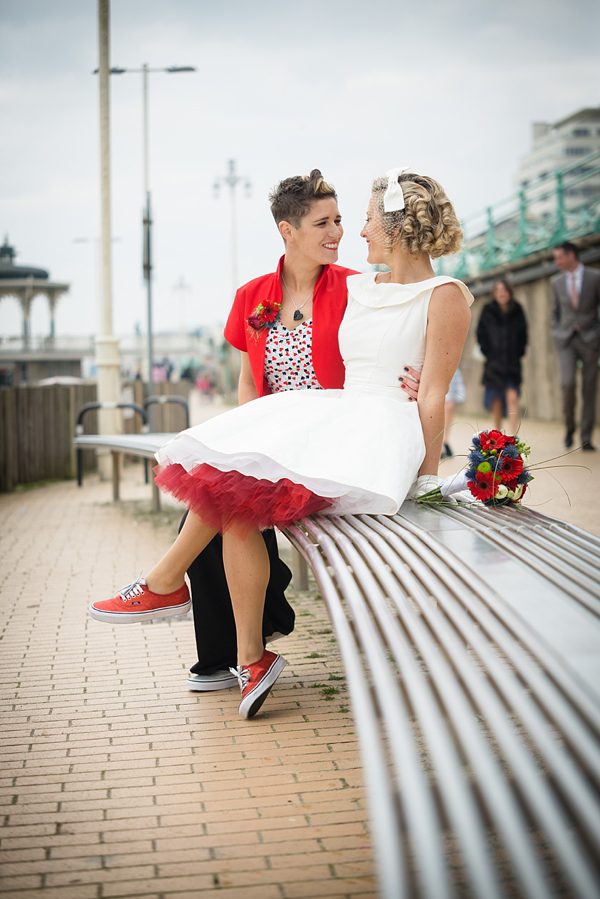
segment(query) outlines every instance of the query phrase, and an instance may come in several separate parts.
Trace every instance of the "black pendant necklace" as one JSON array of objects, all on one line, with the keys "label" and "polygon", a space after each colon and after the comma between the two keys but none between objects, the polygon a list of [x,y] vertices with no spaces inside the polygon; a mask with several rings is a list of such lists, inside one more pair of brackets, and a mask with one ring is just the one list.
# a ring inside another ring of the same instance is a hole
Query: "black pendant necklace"
[{"label": "black pendant necklace", "polygon": [[293,321],[300,321],[305,317],[300,310],[304,307],[304,306],[311,298],[313,294],[314,286],[313,288],[308,296],[300,306],[298,307],[294,300],[288,287],[281,274],[281,279],[282,283],[285,288],[292,303],[295,307],[295,311],[293,317]]}]

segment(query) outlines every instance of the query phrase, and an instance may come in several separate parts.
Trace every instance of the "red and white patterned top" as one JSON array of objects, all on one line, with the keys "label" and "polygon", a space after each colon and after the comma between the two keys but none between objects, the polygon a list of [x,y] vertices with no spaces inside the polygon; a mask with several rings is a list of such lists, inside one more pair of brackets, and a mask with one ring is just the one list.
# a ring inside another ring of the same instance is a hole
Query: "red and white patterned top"
[{"label": "red and white patterned top", "polygon": [[307,319],[290,331],[279,320],[268,332],[265,350],[264,376],[270,391],[274,393],[292,390],[311,389],[323,389],[315,376],[312,358],[312,319]]}]

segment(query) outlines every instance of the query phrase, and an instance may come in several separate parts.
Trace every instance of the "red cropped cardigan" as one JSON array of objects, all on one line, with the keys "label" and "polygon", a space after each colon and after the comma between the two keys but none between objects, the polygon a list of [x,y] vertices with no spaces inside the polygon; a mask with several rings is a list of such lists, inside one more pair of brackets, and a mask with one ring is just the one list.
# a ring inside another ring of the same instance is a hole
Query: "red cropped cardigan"
[{"label": "red cropped cardigan", "polygon": [[[314,369],[317,379],[324,389],[341,388],[344,382],[345,371],[338,345],[338,331],[347,303],[346,278],[356,271],[333,264],[324,267],[315,285],[313,296],[312,353]],[[268,300],[280,303],[282,299],[281,274],[284,258],[282,256],[275,272],[257,278],[238,288],[224,332],[225,339],[238,350],[248,353],[250,363],[258,395],[262,396],[270,392],[264,377],[264,358],[268,329],[257,331],[249,326],[247,319],[259,303]]]}]

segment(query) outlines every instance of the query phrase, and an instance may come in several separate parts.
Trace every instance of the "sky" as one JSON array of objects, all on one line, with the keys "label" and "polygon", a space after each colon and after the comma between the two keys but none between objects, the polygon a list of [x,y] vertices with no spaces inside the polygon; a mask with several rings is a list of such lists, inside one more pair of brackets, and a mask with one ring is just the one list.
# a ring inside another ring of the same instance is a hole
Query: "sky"
[{"label": "sky", "polygon": [[[149,160],[154,223],[154,330],[192,329],[225,321],[232,299],[231,228],[228,186],[215,197],[214,182],[225,175],[230,158],[251,188],[236,188],[238,283],[273,270],[283,247],[268,207],[268,192],[282,178],[318,167],[337,190],[345,229],[339,263],[365,270],[365,245],[359,237],[372,178],[395,166],[410,166],[441,181],[462,220],[513,194],[519,158],[530,150],[533,121],[556,121],[581,108],[600,104],[599,4],[596,0],[508,0],[494,4],[478,0],[369,0],[295,0],[111,0],[111,65],[128,68],[194,65],[196,73],[149,74]],[[94,334],[98,322],[100,205],[98,78],[91,73],[98,64],[97,0],[0,0],[0,241],[6,236],[19,253],[15,263],[46,268],[52,280],[71,284],[56,308],[56,335]],[[113,331],[121,337],[146,326],[146,296],[142,273],[142,78],[138,73],[111,76],[111,173],[113,253]],[[22,316],[15,299],[1,299],[0,335],[19,334]],[[49,333],[47,302],[40,297],[33,303],[31,329],[35,336]]]}]

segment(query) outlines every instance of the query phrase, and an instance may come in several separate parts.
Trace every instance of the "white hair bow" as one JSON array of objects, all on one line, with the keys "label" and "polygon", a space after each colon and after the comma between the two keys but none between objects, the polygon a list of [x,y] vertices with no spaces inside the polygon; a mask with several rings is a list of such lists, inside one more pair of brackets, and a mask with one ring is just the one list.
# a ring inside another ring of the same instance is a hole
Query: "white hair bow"
[{"label": "white hair bow", "polygon": [[387,188],[383,200],[383,204],[384,212],[402,211],[405,207],[405,201],[402,187],[398,180],[400,174],[411,172],[411,168],[397,168],[389,169],[386,173],[388,180]]}]

